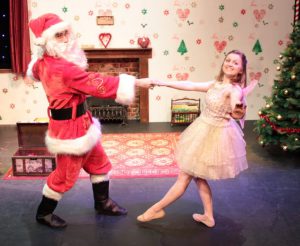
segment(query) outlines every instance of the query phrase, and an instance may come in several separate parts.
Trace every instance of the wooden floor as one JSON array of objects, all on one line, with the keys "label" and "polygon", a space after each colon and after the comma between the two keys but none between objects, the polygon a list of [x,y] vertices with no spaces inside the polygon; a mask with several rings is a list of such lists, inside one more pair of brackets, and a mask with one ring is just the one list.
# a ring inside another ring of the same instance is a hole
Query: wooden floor
[{"label": "wooden floor", "polygon": [[[69,225],[65,230],[57,231],[37,224],[34,219],[35,212],[40,199],[44,180],[0,180],[0,244],[4,246],[9,245],[105,245],[145,245],[209,245],[236,246],[241,245],[266,246],[293,246],[300,245],[300,163],[299,155],[283,152],[277,149],[268,150],[258,145],[253,130],[253,122],[248,121],[244,130],[249,164],[249,169],[234,179],[219,181],[210,181],[214,199],[214,205],[217,227],[210,229],[192,221],[191,213],[203,211],[195,185],[191,185],[180,199],[166,209],[167,216],[163,219],[144,224],[137,223],[136,216],[162,197],[175,180],[175,178],[111,179],[111,197],[129,210],[128,216],[114,217],[96,215],[93,209],[93,201],[90,181],[86,179],[79,180],[73,189],[65,194],[59,204],[55,212],[65,219]],[[142,124],[138,122],[130,122],[125,126],[114,124],[103,124],[103,133],[150,132],[158,132],[183,131],[186,127],[180,126],[171,127],[169,123],[158,123]],[[0,126],[0,164],[1,178],[11,165],[11,157],[17,148],[17,135],[15,126]]]}]

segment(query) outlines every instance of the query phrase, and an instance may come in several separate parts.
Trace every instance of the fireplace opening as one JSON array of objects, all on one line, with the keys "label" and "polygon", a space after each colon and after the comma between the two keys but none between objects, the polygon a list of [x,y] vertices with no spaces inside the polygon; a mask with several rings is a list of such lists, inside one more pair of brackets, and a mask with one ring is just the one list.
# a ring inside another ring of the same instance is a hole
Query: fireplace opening
[{"label": "fireplace opening", "polygon": [[[152,55],[152,49],[85,49],[89,65],[89,71],[94,71],[109,76],[117,76],[124,73],[138,77],[136,78],[148,77],[148,60]],[[87,104],[93,115],[93,116],[98,118],[102,121],[120,121],[124,124],[126,124],[128,120],[137,120],[143,122],[149,122],[149,115],[148,90],[146,89],[136,87],[136,94],[134,102],[128,106],[121,105],[110,99],[102,99],[91,97],[87,98]]]},{"label": "fireplace opening", "polygon": [[119,122],[123,125],[128,123],[128,106],[126,105],[122,105],[115,102],[115,100],[111,99],[102,99],[94,97],[88,97],[87,100],[87,105],[93,116],[99,119],[102,123],[109,122],[109,123],[114,122]]}]

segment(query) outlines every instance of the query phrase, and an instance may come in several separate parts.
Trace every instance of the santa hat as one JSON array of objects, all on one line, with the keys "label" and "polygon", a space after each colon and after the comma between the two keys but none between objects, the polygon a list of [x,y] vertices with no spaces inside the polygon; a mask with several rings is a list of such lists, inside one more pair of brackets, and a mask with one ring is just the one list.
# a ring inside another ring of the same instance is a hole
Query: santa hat
[{"label": "santa hat", "polygon": [[29,26],[32,31],[36,37],[36,41],[35,44],[41,46],[46,44],[46,40],[55,36],[56,33],[61,32],[65,30],[70,28],[70,24],[66,22],[63,21],[60,17],[56,15],[51,13],[47,13],[35,19],[33,19],[29,22]]}]

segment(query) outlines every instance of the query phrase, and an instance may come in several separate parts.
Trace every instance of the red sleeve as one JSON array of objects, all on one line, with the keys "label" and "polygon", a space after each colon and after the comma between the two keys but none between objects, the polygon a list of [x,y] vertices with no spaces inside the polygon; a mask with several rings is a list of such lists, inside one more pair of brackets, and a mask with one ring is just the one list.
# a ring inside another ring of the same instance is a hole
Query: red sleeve
[{"label": "red sleeve", "polygon": [[64,80],[66,85],[72,89],[80,93],[93,96],[100,98],[111,98],[116,99],[117,90],[119,85],[119,77],[103,76],[99,73],[93,72],[87,72],[81,69],[77,66],[72,64],[67,66],[67,69],[64,70]]}]

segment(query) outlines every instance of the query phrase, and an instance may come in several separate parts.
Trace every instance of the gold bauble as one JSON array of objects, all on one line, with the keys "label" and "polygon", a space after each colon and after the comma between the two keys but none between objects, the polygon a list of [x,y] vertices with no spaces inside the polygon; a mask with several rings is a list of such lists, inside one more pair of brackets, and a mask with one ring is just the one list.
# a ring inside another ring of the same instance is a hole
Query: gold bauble
[{"label": "gold bauble", "polygon": [[260,111],[259,110],[258,115],[261,115],[263,113]]},{"label": "gold bauble", "polygon": [[280,116],[279,114],[277,117],[278,120],[281,120],[282,118],[281,114]]},{"label": "gold bauble", "polygon": [[279,59],[282,59],[283,57],[283,55],[279,55]]},{"label": "gold bauble", "polygon": [[270,108],[270,104],[266,104],[266,108]]},{"label": "gold bauble", "polygon": [[298,141],[298,138],[295,138],[295,141]]},{"label": "gold bauble", "polygon": [[291,77],[291,79],[295,80],[296,79],[296,75],[294,73]]},{"label": "gold bauble", "polygon": [[259,143],[261,144],[259,145],[263,145],[264,143],[264,141],[262,139]]},{"label": "gold bauble", "polygon": [[280,65],[279,67],[278,65],[276,68],[277,71],[280,71],[281,69]]},{"label": "gold bauble", "polygon": [[285,96],[286,95],[288,94],[288,90],[286,88],[284,91]]},{"label": "gold bauble", "polygon": [[286,145],[282,145],[282,149],[286,151],[288,148],[288,146]]}]

